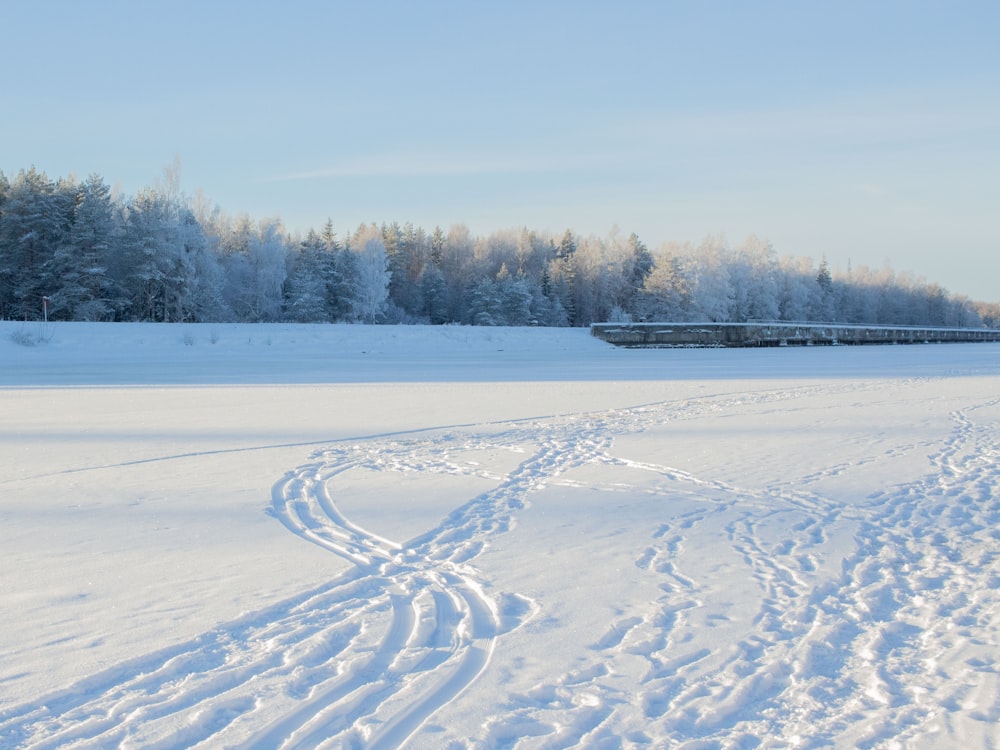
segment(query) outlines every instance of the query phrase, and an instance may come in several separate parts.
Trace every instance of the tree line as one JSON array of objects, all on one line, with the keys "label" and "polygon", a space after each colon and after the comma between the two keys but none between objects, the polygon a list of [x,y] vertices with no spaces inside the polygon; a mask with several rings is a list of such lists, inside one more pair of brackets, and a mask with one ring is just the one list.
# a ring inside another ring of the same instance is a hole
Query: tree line
[{"label": "tree line", "polygon": [[0,171],[0,319],[107,321],[230,322],[334,322],[581,326],[598,321],[656,320],[731,322],[770,320],[963,327],[998,324],[998,306],[976,303],[906,273],[864,267],[831,270],[825,260],[777,255],[770,243],[752,236],[736,246],[712,235],[699,243],[668,243],[652,251],[635,235],[613,231],[603,237],[513,229],[474,237],[464,224],[428,232],[411,224],[365,224],[341,238],[331,224],[299,234],[286,231],[279,220],[228,215],[205,201],[180,194],[176,171],[168,170],[160,183],[130,196],[116,195],[101,177],[51,179],[32,167],[9,179]]}]

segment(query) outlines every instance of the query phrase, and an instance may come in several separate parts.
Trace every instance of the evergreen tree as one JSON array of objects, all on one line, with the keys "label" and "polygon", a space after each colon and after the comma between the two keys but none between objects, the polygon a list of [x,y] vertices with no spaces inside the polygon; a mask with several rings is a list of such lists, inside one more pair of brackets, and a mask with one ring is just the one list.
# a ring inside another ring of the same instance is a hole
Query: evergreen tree
[{"label": "evergreen tree", "polygon": [[326,281],[327,307],[333,321],[339,321],[350,320],[357,305],[357,293],[358,261],[356,255],[347,248],[340,246],[332,253],[330,272]]},{"label": "evergreen tree", "polygon": [[55,249],[62,244],[71,225],[76,199],[76,187],[68,181],[52,182],[46,175],[31,168],[28,172],[23,171],[6,187],[2,213],[0,217],[0,318],[39,319],[43,315],[42,298],[57,292],[59,282],[52,265]]},{"label": "evergreen tree", "polygon": [[639,295],[655,266],[654,258],[648,249],[635,233],[631,233],[628,239],[628,245],[630,252],[630,256],[627,261],[628,265],[627,280],[627,299],[623,300],[625,310],[636,318]]},{"label": "evergreen tree", "polygon": [[683,245],[651,253],[636,235],[578,238],[568,229],[560,235],[539,234],[524,227],[475,238],[463,224],[428,234],[410,223],[362,227],[349,243],[338,243],[331,221],[292,246],[278,221],[233,220],[200,200],[193,206],[180,196],[176,164],[157,187],[123,198],[112,197],[106,184],[94,174],[81,185],[70,179],[54,182],[33,168],[10,180],[0,171],[0,318],[40,318],[43,297],[51,298],[50,314],[57,319],[216,320],[262,321],[285,319],[307,321],[418,319],[438,323],[462,321],[493,325],[583,325],[612,316],[637,319],[734,320],[765,319],[838,321],[863,324],[978,325],[982,319],[972,302],[906,273],[862,267],[834,275],[824,258],[816,271],[809,259],[777,259],[769,243],[752,237],[734,251],[711,236],[697,246]]},{"label": "evergreen tree", "polygon": [[426,266],[421,277],[420,283],[422,302],[422,312],[433,325],[450,322],[448,313],[450,305],[448,299],[448,288],[443,275],[437,264],[431,263]]},{"label": "evergreen tree", "polygon": [[566,229],[561,239],[558,247],[557,256],[559,260],[564,261],[573,256],[577,250],[576,242],[572,233],[569,229]]},{"label": "evergreen tree", "polygon": [[836,320],[836,302],[834,284],[826,258],[822,258],[815,281],[819,291],[818,305],[814,311],[814,319],[823,322],[828,322]]},{"label": "evergreen tree", "polygon": [[502,301],[497,282],[491,278],[485,277],[471,287],[469,295],[469,322],[474,325],[481,326],[492,326],[503,325]]},{"label": "evergreen tree", "polygon": [[569,325],[578,325],[577,310],[576,265],[576,241],[568,228],[564,233],[556,251],[556,257],[549,265],[552,291],[561,308],[565,311]]},{"label": "evergreen tree", "polygon": [[442,264],[443,253],[446,237],[440,226],[436,226],[432,235],[430,243],[430,261],[440,269]]},{"label": "evergreen tree", "polygon": [[355,255],[337,240],[332,222],[329,218],[320,236],[323,243],[324,254],[322,261],[317,268],[323,280],[323,290],[326,314],[331,321],[344,321],[350,319],[356,306],[357,286],[357,264]]},{"label": "evergreen tree", "polygon": [[321,234],[321,238],[328,252],[334,252],[338,246],[332,220],[328,218],[323,230]]},{"label": "evergreen tree", "polygon": [[98,175],[91,175],[79,190],[79,199],[75,207],[74,219],[65,239],[55,251],[51,264],[53,275],[60,280],[59,287],[51,296],[51,313],[54,318],[91,321],[111,320],[124,301],[116,294],[114,282],[108,275],[108,265],[113,243],[117,238],[113,207],[110,196],[110,189]]},{"label": "evergreen tree", "polygon": [[532,307],[531,307],[533,298],[530,287],[524,277],[513,278],[508,276],[497,285],[500,297],[500,320],[503,325],[514,326],[524,326],[533,323]]},{"label": "evergreen tree", "polygon": [[286,318],[298,322],[328,322],[330,317],[327,307],[327,278],[330,265],[326,248],[326,241],[311,230],[307,236],[299,245],[296,253],[290,257],[290,270],[286,281],[285,304]]},{"label": "evergreen tree", "polygon": [[189,286],[194,276],[192,260],[185,247],[179,208],[167,194],[151,189],[140,191],[128,204],[124,226],[122,248],[128,273],[121,284],[129,300],[132,319],[147,321],[182,321],[187,319],[186,300]]}]

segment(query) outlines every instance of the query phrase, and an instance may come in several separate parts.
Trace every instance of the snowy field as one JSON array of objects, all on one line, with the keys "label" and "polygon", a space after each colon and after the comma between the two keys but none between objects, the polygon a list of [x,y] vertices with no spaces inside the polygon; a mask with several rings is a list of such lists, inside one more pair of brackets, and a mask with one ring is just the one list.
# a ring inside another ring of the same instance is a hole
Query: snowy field
[{"label": "snowy field", "polygon": [[433,327],[0,324],[0,748],[180,748],[631,748],[983,748],[1000,746],[1000,344],[746,350],[622,350],[603,344],[582,330]]}]

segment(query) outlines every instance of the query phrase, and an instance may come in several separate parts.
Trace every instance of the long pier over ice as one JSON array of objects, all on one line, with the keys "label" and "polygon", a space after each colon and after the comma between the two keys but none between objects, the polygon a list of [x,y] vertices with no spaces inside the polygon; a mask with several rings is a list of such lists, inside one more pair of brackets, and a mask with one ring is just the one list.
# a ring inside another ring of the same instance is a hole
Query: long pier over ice
[{"label": "long pier over ice", "polygon": [[957,342],[1000,342],[1000,330],[909,326],[862,326],[821,323],[754,322],[744,323],[688,323],[652,322],[648,323],[596,323],[591,325],[592,335],[609,343],[629,347],[750,347],[812,345],[907,344]]}]

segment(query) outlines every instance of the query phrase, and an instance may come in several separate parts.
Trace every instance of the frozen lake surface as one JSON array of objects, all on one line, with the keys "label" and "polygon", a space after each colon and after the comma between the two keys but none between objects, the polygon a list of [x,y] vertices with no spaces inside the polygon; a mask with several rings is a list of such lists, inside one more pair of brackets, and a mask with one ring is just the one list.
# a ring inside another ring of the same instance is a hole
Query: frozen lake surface
[{"label": "frozen lake surface", "polygon": [[0,747],[488,748],[990,747],[1000,743],[1000,500],[1000,344],[729,350],[624,350],[601,343],[584,330],[270,325],[22,324],[0,322],[0,608]]}]

